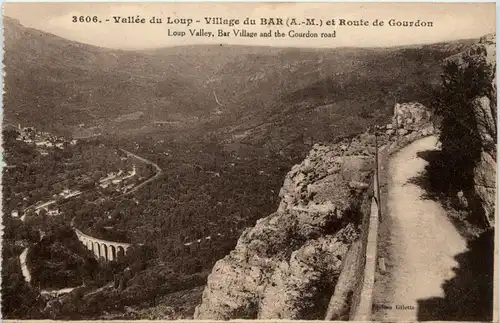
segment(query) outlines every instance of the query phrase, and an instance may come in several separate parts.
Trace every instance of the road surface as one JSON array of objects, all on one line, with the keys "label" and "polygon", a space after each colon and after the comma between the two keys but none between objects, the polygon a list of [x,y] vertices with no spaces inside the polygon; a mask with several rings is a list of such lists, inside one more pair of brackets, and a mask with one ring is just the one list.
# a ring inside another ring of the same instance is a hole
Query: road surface
[{"label": "road surface", "polygon": [[[41,295],[49,295],[53,297],[57,297],[62,295],[67,294],[71,292],[78,287],[70,287],[68,288],[64,288],[56,290],[42,290],[40,291]],[[80,287],[84,286],[82,285],[83,286],[78,286]]]},{"label": "road surface", "polygon": [[26,263],[27,253],[28,255],[29,248],[25,248],[21,254],[20,255],[20,260],[21,268],[24,279],[27,283],[30,283],[31,281],[31,275]]},{"label": "road surface", "polygon": [[145,181],[136,186],[129,191],[123,194],[123,195],[127,195],[132,193],[136,191],[142,187],[155,180],[161,175],[162,169],[155,163],[150,160],[147,159],[139,156],[131,152],[124,149],[120,149],[121,151],[125,153],[129,156],[132,156],[141,161],[148,164],[152,165],[156,170],[156,174]]},{"label": "road surface", "polygon": [[459,234],[447,216],[446,212],[439,203],[422,197],[425,191],[419,186],[409,181],[424,171],[427,161],[417,156],[418,152],[437,149],[437,139],[434,135],[419,140],[402,149],[391,159],[388,170],[389,182],[387,209],[391,224],[390,241],[391,266],[390,270],[391,280],[382,293],[383,297],[384,308],[380,308],[382,304],[373,304],[378,307],[374,319],[386,321],[417,321],[418,301],[445,296],[441,284],[455,276],[453,268],[459,266],[454,257],[466,250],[466,241]]}]

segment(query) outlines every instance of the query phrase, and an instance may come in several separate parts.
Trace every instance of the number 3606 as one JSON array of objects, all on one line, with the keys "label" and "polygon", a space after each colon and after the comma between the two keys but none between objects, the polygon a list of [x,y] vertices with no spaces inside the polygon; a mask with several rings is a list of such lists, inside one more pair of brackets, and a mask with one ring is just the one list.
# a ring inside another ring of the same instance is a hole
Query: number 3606
[{"label": "number 3606", "polygon": [[79,23],[77,22],[84,23],[98,23],[99,21],[98,17],[96,16],[73,16],[72,18],[72,22],[75,23]]}]

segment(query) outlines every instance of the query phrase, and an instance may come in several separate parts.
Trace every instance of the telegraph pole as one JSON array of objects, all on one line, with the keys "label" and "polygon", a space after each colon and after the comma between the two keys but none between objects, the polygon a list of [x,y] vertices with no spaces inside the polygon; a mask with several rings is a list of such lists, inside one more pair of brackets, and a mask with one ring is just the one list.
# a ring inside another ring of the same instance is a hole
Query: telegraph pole
[{"label": "telegraph pole", "polygon": [[399,143],[399,135],[398,130],[399,126],[398,123],[397,106],[397,100],[395,95],[394,98],[394,110],[395,126],[396,144],[398,147]]},{"label": "telegraph pole", "polygon": [[379,179],[380,181],[379,172],[379,154],[378,135],[379,127],[377,124],[375,127],[375,178],[376,186],[374,187],[375,193],[375,197],[377,201],[378,207],[378,216],[380,222],[381,220],[381,213],[380,190],[380,186]]}]

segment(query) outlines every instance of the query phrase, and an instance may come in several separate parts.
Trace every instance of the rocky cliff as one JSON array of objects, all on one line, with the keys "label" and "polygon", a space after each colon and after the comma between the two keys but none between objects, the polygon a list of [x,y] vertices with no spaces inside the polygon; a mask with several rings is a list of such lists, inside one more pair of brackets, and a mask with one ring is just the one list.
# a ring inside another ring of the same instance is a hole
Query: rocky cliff
[{"label": "rocky cliff", "polygon": [[303,162],[293,167],[286,177],[280,193],[282,200],[277,212],[259,220],[254,227],[247,229],[240,238],[235,249],[223,259],[217,262],[208,278],[201,305],[196,308],[195,319],[230,319],[234,318],[263,319],[323,319],[329,302],[344,264],[344,260],[351,245],[359,236],[359,227],[363,213],[369,210],[370,183],[374,164],[374,135],[366,134],[331,145],[315,145]]},{"label": "rocky cliff", "polygon": [[[328,317],[335,319],[348,318],[353,294],[359,293],[358,287],[363,270],[364,249],[373,188],[371,184],[375,165],[375,141],[374,128],[354,137],[343,139],[334,144],[316,144],[301,164],[295,165],[287,175],[280,193],[281,202],[276,212],[259,220],[254,227],[247,229],[241,236],[235,249],[223,259],[217,262],[208,278],[201,302],[195,312],[194,319],[324,319],[328,307]],[[414,140],[433,133],[430,112],[417,101],[395,105],[393,123],[377,129],[379,146],[385,145],[385,151],[392,151]]]},{"label": "rocky cliff", "polygon": [[[497,149],[497,111],[496,66],[496,34],[491,34],[481,38],[479,42],[462,52],[447,59],[444,64],[454,63],[458,68],[458,72],[463,78],[471,74],[482,79],[469,81],[465,85],[473,88],[475,92],[469,100],[467,107],[473,115],[473,130],[479,138],[479,153],[473,167],[473,182],[474,190],[480,200],[490,227],[495,224],[495,209],[497,197],[496,193]],[[456,93],[457,97],[464,94]]]},{"label": "rocky cliff", "polygon": [[405,134],[410,131],[415,131],[420,129],[423,123],[428,123],[431,119],[431,113],[428,108],[427,108],[418,102],[412,102],[408,103],[397,103],[394,108],[394,115],[392,121],[392,126],[400,132]]}]

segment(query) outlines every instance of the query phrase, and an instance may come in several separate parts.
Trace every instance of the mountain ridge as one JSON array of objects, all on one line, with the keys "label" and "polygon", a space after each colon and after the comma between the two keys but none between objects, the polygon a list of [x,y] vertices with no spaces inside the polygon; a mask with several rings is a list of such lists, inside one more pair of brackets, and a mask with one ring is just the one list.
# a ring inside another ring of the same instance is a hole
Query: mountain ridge
[{"label": "mountain ridge", "polygon": [[[206,47],[166,48],[153,53],[101,50],[83,44],[75,45],[68,41],[39,31],[26,31],[24,26],[13,26],[6,21],[5,44],[6,87],[4,121],[53,132],[64,132],[69,137],[84,136],[86,132],[103,133],[95,143],[127,149],[158,164],[166,174],[122,202],[110,199],[103,204],[84,203],[85,228],[98,229],[105,225],[130,235],[132,243],[147,244],[154,251],[126,282],[127,289],[93,293],[75,308],[70,296],[62,310],[54,309],[51,315],[69,318],[136,318],[143,299],[155,295],[169,294],[203,284],[213,264],[233,248],[240,233],[277,208],[280,201],[277,195],[286,172],[318,142],[336,142],[388,121],[393,113],[394,100],[430,102],[434,85],[440,80],[440,59],[469,46],[466,42],[398,49],[278,49],[221,46],[206,53]],[[206,237],[215,237],[211,243],[187,247],[182,243]],[[111,307],[117,299],[127,299],[121,305],[133,307],[130,313]],[[112,219],[107,219],[104,209],[120,215]],[[97,299],[102,306],[96,311],[92,306]],[[144,284],[157,281],[163,284]]]},{"label": "mountain ridge", "polygon": [[[50,128],[65,129],[72,133],[79,124],[84,123],[86,127],[97,127],[103,132],[126,133],[131,127],[144,128],[146,132],[156,132],[147,125],[155,121],[180,121],[182,126],[194,131],[192,126],[206,125],[216,130],[237,124],[244,125],[246,119],[258,118],[265,120],[270,112],[283,110],[283,99],[292,103],[304,100],[303,95],[315,95],[307,90],[315,82],[327,90],[318,95],[323,97],[323,102],[312,102],[313,106],[331,103],[332,98],[324,97],[328,90],[324,78],[331,84],[335,84],[337,78],[357,72],[348,66],[358,67],[358,71],[375,67],[372,55],[383,57],[400,50],[396,48],[369,49],[363,48],[308,49],[235,46],[180,46],[141,51],[116,50],[75,42],[20,25],[7,16],[4,20],[6,80],[5,119],[14,123],[27,120],[31,123],[37,121]],[[113,121],[123,115],[130,114],[140,110],[146,117],[135,119],[135,125]],[[448,50],[456,51],[472,41],[467,41],[463,44],[459,41]],[[261,110],[264,114],[246,113],[248,108]],[[222,110],[216,101],[214,95],[223,104]],[[36,82],[29,79],[29,75],[35,75]],[[222,116],[215,113],[219,108],[223,111]],[[442,45],[433,44],[423,48],[429,48]],[[69,85],[59,82],[62,77]],[[8,109],[11,104],[17,109]],[[358,81],[351,79],[350,83]]]}]

